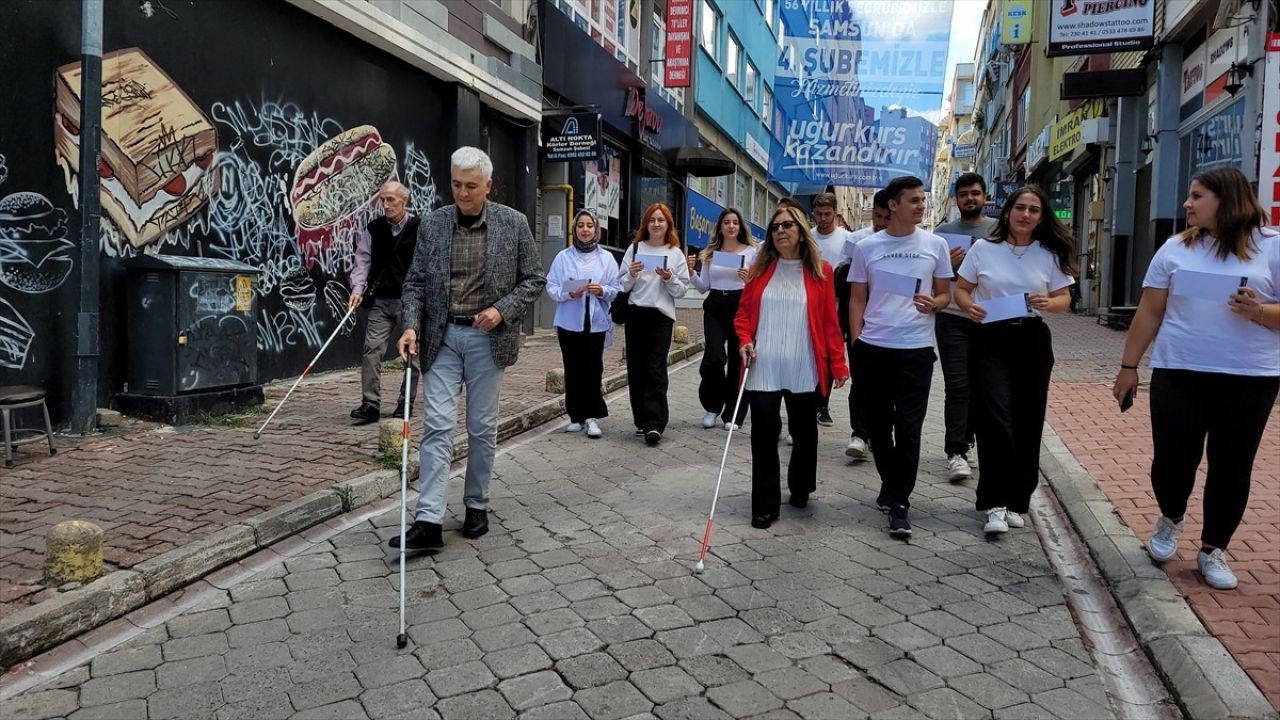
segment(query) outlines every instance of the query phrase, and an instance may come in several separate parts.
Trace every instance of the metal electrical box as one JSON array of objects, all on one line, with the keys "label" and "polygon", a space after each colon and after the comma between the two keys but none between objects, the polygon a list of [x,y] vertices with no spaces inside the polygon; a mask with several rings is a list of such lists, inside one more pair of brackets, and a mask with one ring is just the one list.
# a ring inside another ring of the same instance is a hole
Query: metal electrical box
[{"label": "metal electrical box", "polygon": [[260,271],[250,265],[227,260],[144,254],[126,263],[128,286],[129,395],[138,396],[174,396],[257,384],[257,311],[256,278]]}]

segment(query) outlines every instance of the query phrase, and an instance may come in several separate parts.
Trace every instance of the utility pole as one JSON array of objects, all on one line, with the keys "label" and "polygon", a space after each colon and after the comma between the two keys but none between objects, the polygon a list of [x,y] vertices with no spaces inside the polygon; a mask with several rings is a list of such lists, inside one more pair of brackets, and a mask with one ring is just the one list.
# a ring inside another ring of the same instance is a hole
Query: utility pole
[{"label": "utility pole", "polygon": [[97,170],[100,160],[102,63],[103,0],[82,0],[81,99],[78,191],[81,213],[81,231],[80,294],[76,328],[76,377],[73,392],[73,430],[85,435],[96,428],[98,377],[100,302],[99,292],[100,230],[100,179]]}]

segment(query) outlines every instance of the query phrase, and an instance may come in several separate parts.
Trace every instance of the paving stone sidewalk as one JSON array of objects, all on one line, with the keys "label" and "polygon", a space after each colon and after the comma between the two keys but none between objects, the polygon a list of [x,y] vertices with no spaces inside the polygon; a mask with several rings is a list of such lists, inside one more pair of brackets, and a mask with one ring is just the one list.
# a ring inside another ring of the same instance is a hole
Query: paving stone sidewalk
[{"label": "paving stone sidewalk", "polygon": [[[1235,591],[1215,591],[1204,584],[1195,568],[1202,522],[1204,465],[1199,469],[1197,486],[1189,503],[1185,527],[1177,556],[1163,567],[1209,631],[1223,643],[1275,707],[1280,710],[1280,407],[1272,411],[1255,463],[1248,509],[1228,551],[1232,567],[1241,581]],[[1093,476],[1122,519],[1145,542],[1160,512],[1150,487],[1151,438],[1150,411],[1145,384],[1151,375],[1144,366],[1138,400],[1130,411],[1120,415],[1110,391],[1123,348],[1124,334],[1099,325],[1091,317],[1063,316],[1050,318],[1057,357],[1047,419],[1080,464]]]},{"label": "paving stone sidewalk", "polygon": [[[360,399],[359,369],[318,374],[302,383],[259,442],[251,437],[267,414],[249,416],[242,428],[213,425],[166,426],[136,422],[121,430],[84,439],[58,437],[59,453],[51,458],[30,446],[19,448],[14,469],[0,469],[0,617],[57,593],[40,584],[45,537],[53,524],[70,519],[89,520],[105,530],[104,560],[113,567],[126,568],[320,489],[377,469],[377,425],[354,426],[347,415]],[[554,332],[543,331],[527,339],[518,363],[505,373],[500,409],[504,419],[556,396],[545,391],[545,373],[563,364]],[[605,356],[606,374],[625,370],[621,328]],[[384,413],[390,413],[403,373],[383,373]],[[689,327],[691,340],[701,339],[701,310],[680,309],[679,323]],[[267,386],[268,406],[274,406],[293,382],[293,378]],[[459,434],[464,434],[465,401],[459,411]]]},{"label": "paving stone sidewalk", "polygon": [[[436,555],[411,557],[408,569],[409,648],[397,652],[395,557],[383,543],[397,531],[398,511],[387,511],[227,590],[0,708],[3,717],[266,718],[663,718],[1112,718],[1105,692],[1032,527],[987,542],[973,511],[973,484],[951,485],[943,476],[940,377],[930,404],[911,542],[891,540],[874,502],[878,482],[870,465],[848,466],[842,453],[848,420],[843,402],[833,402],[837,426],[821,431],[819,488],[804,511],[784,505],[781,518],[769,531],[750,528],[748,438],[733,446],[706,574],[691,575],[724,440],[724,431],[700,429],[694,363],[672,375],[672,423],[660,448],[648,448],[631,433],[624,399],[616,400],[602,441],[556,431],[516,444],[498,457],[492,491],[493,531],[476,542],[447,531],[447,547]],[[460,482],[453,481],[448,531],[458,526]]]}]

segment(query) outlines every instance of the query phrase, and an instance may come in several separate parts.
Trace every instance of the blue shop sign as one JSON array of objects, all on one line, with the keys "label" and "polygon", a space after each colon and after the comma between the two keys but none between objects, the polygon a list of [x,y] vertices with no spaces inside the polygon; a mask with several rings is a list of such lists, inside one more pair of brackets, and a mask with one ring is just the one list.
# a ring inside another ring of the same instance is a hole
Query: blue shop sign
[{"label": "blue shop sign", "polygon": [[755,223],[750,223],[751,234],[758,243],[764,243],[766,238],[766,230]]},{"label": "blue shop sign", "polygon": [[687,193],[685,232],[686,243],[690,251],[704,249],[710,241],[715,229],[715,224],[724,207],[691,189]]}]

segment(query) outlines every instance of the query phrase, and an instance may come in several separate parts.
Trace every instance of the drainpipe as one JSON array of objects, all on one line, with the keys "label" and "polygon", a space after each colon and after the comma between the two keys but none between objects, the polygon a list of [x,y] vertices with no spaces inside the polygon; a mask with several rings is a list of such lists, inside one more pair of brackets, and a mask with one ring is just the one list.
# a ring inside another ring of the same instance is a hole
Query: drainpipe
[{"label": "drainpipe", "polygon": [[81,252],[79,305],[76,328],[76,372],[72,400],[72,430],[84,435],[96,428],[99,359],[100,283],[100,245],[99,234],[100,212],[100,189],[98,167],[100,160],[103,0],[82,0],[81,97],[78,191],[81,213],[80,247]]}]

